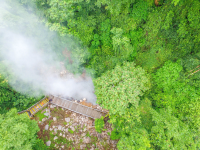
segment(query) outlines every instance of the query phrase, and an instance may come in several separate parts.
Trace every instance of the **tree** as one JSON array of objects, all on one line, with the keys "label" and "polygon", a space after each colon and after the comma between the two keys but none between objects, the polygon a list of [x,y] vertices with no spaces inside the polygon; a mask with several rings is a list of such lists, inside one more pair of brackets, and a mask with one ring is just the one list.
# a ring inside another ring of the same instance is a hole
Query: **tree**
[{"label": "tree", "polygon": [[183,122],[187,123],[191,128],[199,129],[200,122],[199,117],[197,117],[200,113],[199,108],[200,110],[199,99],[200,95],[198,94],[200,93],[199,88],[194,87],[196,86],[195,85],[189,84],[191,80],[184,76],[183,72],[180,72],[184,69],[183,68],[178,62],[174,63],[170,61],[167,61],[162,68],[158,69],[156,73],[153,76],[153,80],[155,84],[154,89],[152,93],[152,98],[155,103],[157,108],[167,108],[169,105],[172,109],[173,114],[174,113],[176,117],[180,118]]},{"label": "tree", "polygon": [[198,133],[194,132],[194,131],[189,129],[189,127],[180,121],[180,120],[173,116],[172,111],[173,110],[169,107],[166,109],[160,109],[158,112],[152,109],[151,111],[152,117],[152,121],[153,121],[155,125],[152,127],[150,136],[152,148],[155,149],[196,149],[200,148],[199,141]]},{"label": "tree", "polygon": [[125,109],[128,107],[129,103],[133,105],[136,109],[138,106],[138,104],[140,100],[139,96],[142,96],[145,91],[149,89],[149,85],[150,85],[148,77],[146,75],[145,71],[140,67],[135,67],[135,65],[136,64],[127,62],[122,64],[124,65],[122,66],[117,65],[114,70],[108,71],[105,74],[98,78],[94,80],[95,89],[95,93],[97,97],[97,102],[101,105],[106,109],[108,109],[110,114],[115,114],[119,113],[121,115],[125,113]]},{"label": "tree", "polygon": [[[118,145],[118,149],[129,148],[136,148],[136,149],[140,148],[149,147],[148,135],[145,129],[141,125],[139,109],[140,96],[142,96],[144,92],[148,90],[150,86],[148,75],[145,72],[141,67],[135,67],[135,63],[124,62],[122,66],[118,65],[112,70],[105,73],[100,77],[94,80],[95,89],[95,93],[97,96],[97,103],[103,106],[104,108],[109,110],[110,119],[109,121],[112,125],[114,129],[111,134],[111,138],[120,138]],[[134,140],[137,142],[129,142]],[[141,136],[145,134],[147,136]]]},{"label": "tree", "polygon": [[36,121],[34,120],[30,120],[27,114],[23,114],[19,115],[17,114],[17,110],[14,108],[10,110],[10,111],[3,115],[0,115],[0,146],[2,150],[11,149],[19,150],[24,149],[32,149],[33,145],[35,144],[37,135],[36,134],[39,130],[39,128]]}]

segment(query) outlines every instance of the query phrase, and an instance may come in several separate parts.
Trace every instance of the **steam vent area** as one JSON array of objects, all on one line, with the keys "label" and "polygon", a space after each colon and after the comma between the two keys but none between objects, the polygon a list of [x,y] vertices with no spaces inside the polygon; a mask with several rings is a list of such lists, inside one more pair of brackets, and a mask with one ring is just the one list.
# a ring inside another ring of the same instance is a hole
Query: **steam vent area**
[{"label": "steam vent area", "polygon": [[75,100],[71,98],[67,97],[56,96],[54,95],[50,95],[49,98],[51,105],[52,103],[51,107],[59,107],[70,110],[70,111],[86,116],[94,119],[97,118],[101,118],[101,116],[105,116],[107,114],[107,110],[102,109],[99,105],[94,105],[91,103],[87,102],[86,98],[83,98],[83,100]]}]

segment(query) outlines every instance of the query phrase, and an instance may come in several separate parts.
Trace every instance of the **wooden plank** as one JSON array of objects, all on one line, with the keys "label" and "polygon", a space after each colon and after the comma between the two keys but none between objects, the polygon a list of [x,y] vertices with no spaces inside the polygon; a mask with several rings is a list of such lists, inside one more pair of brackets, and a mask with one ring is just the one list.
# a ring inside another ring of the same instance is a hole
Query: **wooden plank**
[{"label": "wooden plank", "polygon": [[64,106],[65,108],[69,108],[70,102],[68,102],[66,101]]},{"label": "wooden plank", "polygon": [[94,113],[94,118],[101,118],[101,113],[96,111]]},{"label": "wooden plank", "polygon": [[88,110],[86,110],[87,108],[83,106],[79,105],[77,111],[81,113],[82,114],[86,114],[84,113]]},{"label": "wooden plank", "polygon": [[71,111],[72,110],[76,111],[77,105],[76,103],[73,103],[71,107]]},{"label": "wooden plank", "polygon": [[92,112],[92,109],[88,108],[87,113],[86,115],[91,116]]}]

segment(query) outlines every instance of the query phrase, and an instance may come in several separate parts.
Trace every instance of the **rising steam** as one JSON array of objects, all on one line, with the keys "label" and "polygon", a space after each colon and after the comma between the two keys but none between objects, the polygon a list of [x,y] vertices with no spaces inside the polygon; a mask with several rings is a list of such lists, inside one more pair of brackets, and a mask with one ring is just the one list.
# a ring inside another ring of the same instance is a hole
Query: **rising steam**
[{"label": "rising steam", "polygon": [[[77,44],[75,45],[71,38],[63,37],[58,36],[55,32],[49,31],[38,19],[33,13],[28,12],[15,2],[10,3],[0,0],[0,69],[0,73],[8,77],[9,83],[16,91],[36,97],[41,95],[52,94],[71,97],[78,99],[87,98],[88,101],[95,104],[96,100],[92,79],[89,75],[88,70],[80,76],[84,69],[80,66],[88,56],[86,49],[81,49]],[[73,73],[76,72],[76,75]]]}]

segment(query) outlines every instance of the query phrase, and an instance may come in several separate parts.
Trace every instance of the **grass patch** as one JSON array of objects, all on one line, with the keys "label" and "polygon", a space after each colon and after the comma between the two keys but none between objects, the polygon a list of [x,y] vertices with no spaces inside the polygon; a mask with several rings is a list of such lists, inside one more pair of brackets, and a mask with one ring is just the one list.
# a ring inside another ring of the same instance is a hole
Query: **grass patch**
[{"label": "grass patch", "polygon": [[98,141],[97,137],[93,136],[91,136],[91,143],[95,145],[96,148],[97,139]]},{"label": "grass patch", "polygon": [[72,134],[74,133],[74,131],[70,129],[67,130]]},{"label": "grass patch", "polygon": [[89,137],[91,137],[89,133],[89,132],[88,130],[86,136]]},{"label": "grass patch", "polygon": [[38,118],[39,118],[39,121],[43,121],[41,120],[46,117],[43,112],[42,114],[41,111],[43,110],[41,110],[34,115]]},{"label": "grass patch", "polygon": [[50,120],[48,124],[49,124],[50,127],[52,125],[50,124],[54,121],[52,120]]}]

